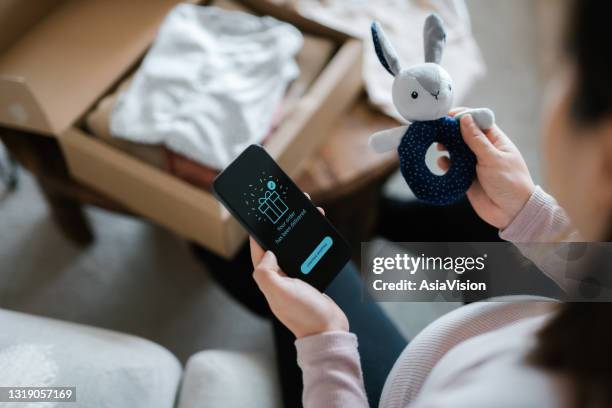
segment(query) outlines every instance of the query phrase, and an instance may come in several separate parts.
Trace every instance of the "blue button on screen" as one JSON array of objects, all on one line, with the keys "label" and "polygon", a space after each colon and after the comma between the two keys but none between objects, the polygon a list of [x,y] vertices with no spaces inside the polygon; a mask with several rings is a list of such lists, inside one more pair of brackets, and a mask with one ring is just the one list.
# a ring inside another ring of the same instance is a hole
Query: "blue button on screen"
[{"label": "blue button on screen", "polygon": [[301,265],[301,272],[304,274],[309,274],[325,254],[333,245],[333,241],[331,237],[327,236],[322,240]]}]

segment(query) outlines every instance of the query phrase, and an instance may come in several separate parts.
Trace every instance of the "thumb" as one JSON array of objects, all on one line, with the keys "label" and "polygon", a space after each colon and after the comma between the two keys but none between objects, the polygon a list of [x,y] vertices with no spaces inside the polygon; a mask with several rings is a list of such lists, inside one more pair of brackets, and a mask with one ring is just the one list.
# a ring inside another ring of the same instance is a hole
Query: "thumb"
[{"label": "thumb", "polygon": [[280,286],[282,277],[279,273],[280,271],[275,255],[270,251],[266,251],[260,261],[256,266],[253,273],[253,277],[260,289],[265,294],[272,288],[276,286]]},{"label": "thumb", "polygon": [[461,134],[465,142],[478,158],[476,159],[484,159],[496,153],[496,148],[478,126],[471,115],[467,114],[460,119]]}]

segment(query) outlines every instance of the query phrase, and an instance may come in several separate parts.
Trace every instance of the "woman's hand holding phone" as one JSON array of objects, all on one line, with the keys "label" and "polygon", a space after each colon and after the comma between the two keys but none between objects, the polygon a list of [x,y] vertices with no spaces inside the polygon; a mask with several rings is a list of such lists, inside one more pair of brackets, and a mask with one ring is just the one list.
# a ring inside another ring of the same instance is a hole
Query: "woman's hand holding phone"
[{"label": "woman's hand holding phone", "polygon": [[[519,150],[503,131],[495,125],[491,128],[483,131],[476,124],[470,115],[464,115],[460,122],[462,136],[464,140],[477,157],[477,178],[467,192],[467,197],[477,214],[486,222],[500,229],[506,228],[511,222],[529,199],[535,187],[526,164]],[[449,168],[450,162],[448,157],[439,157],[438,164],[444,171]],[[450,112],[450,116],[455,116],[467,108],[458,108]],[[438,150],[444,150],[444,146],[438,145]]]},{"label": "woman's hand holding phone", "polygon": [[[250,246],[252,262],[254,267],[253,277],[265,297],[273,313],[297,338],[301,338],[330,331],[349,331],[348,319],[344,313],[332,299],[307,283],[299,279],[289,277],[280,269],[275,256],[271,251],[264,251],[253,238],[250,238]],[[319,209],[323,214],[323,209]]]}]

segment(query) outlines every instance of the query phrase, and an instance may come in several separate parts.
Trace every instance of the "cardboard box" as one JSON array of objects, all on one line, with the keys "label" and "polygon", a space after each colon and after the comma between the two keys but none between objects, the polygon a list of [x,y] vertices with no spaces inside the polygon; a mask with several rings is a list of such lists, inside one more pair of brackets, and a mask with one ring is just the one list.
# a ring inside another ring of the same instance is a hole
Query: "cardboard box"
[{"label": "cardboard box", "polygon": [[8,4],[1,9],[3,21],[25,21],[21,24],[12,24],[6,33],[3,28],[0,55],[0,124],[32,131],[51,136],[58,136],[77,121],[86,110],[123,75],[127,69],[139,60],[155,36],[157,28],[167,13],[180,0],[46,0],[31,2],[9,0],[15,5]]},{"label": "cardboard box", "polygon": [[[0,51],[0,125],[29,130],[58,138],[72,175],[77,179],[112,197],[133,211],[226,257],[232,256],[245,240],[247,234],[209,192],[197,188],[88,135],[80,126],[83,115],[137,64],[150,44],[161,21],[178,0],[76,0],[54,1],[50,6],[47,0],[40,2],[41,11],[30,13],[30,19],[17,27],[11,34],[12,44]],[[361,43],[343,34],[304,18],[292,11],[265,1],[245,0],[240,2],[257,13],[271,15],[293,24],[303,31],[333,39],[339,47],[328,65],[267,143],[266,148],[288,174],[296,175],[304,161],[324,140],[333,120],[349,106],[362,88],[361,71]]]}]

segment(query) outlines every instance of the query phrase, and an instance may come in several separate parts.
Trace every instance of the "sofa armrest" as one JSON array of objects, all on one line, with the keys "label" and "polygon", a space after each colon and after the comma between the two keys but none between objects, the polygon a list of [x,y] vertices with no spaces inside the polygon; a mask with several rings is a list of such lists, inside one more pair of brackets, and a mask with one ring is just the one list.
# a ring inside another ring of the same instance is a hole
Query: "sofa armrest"
[{"label": "sofa armrest", "polygon": [[232,351],[206,350],[192,356],[187,363],[180,392],[178,408],[193,408],[207,406],[215,407],[220,406],[227,408],[254,406],[261,407],[282,407],[278,377],[276,368],[273,358],[263,354]]},{"label": "sofa armrest", "polygon": [[181,365],[175,356],[161,346],[141,338],[108,330],[0,309],[0,386],[31,386],[36,387],[75,386],[78,406],[129,408],[173,408],[182,372]]}]

